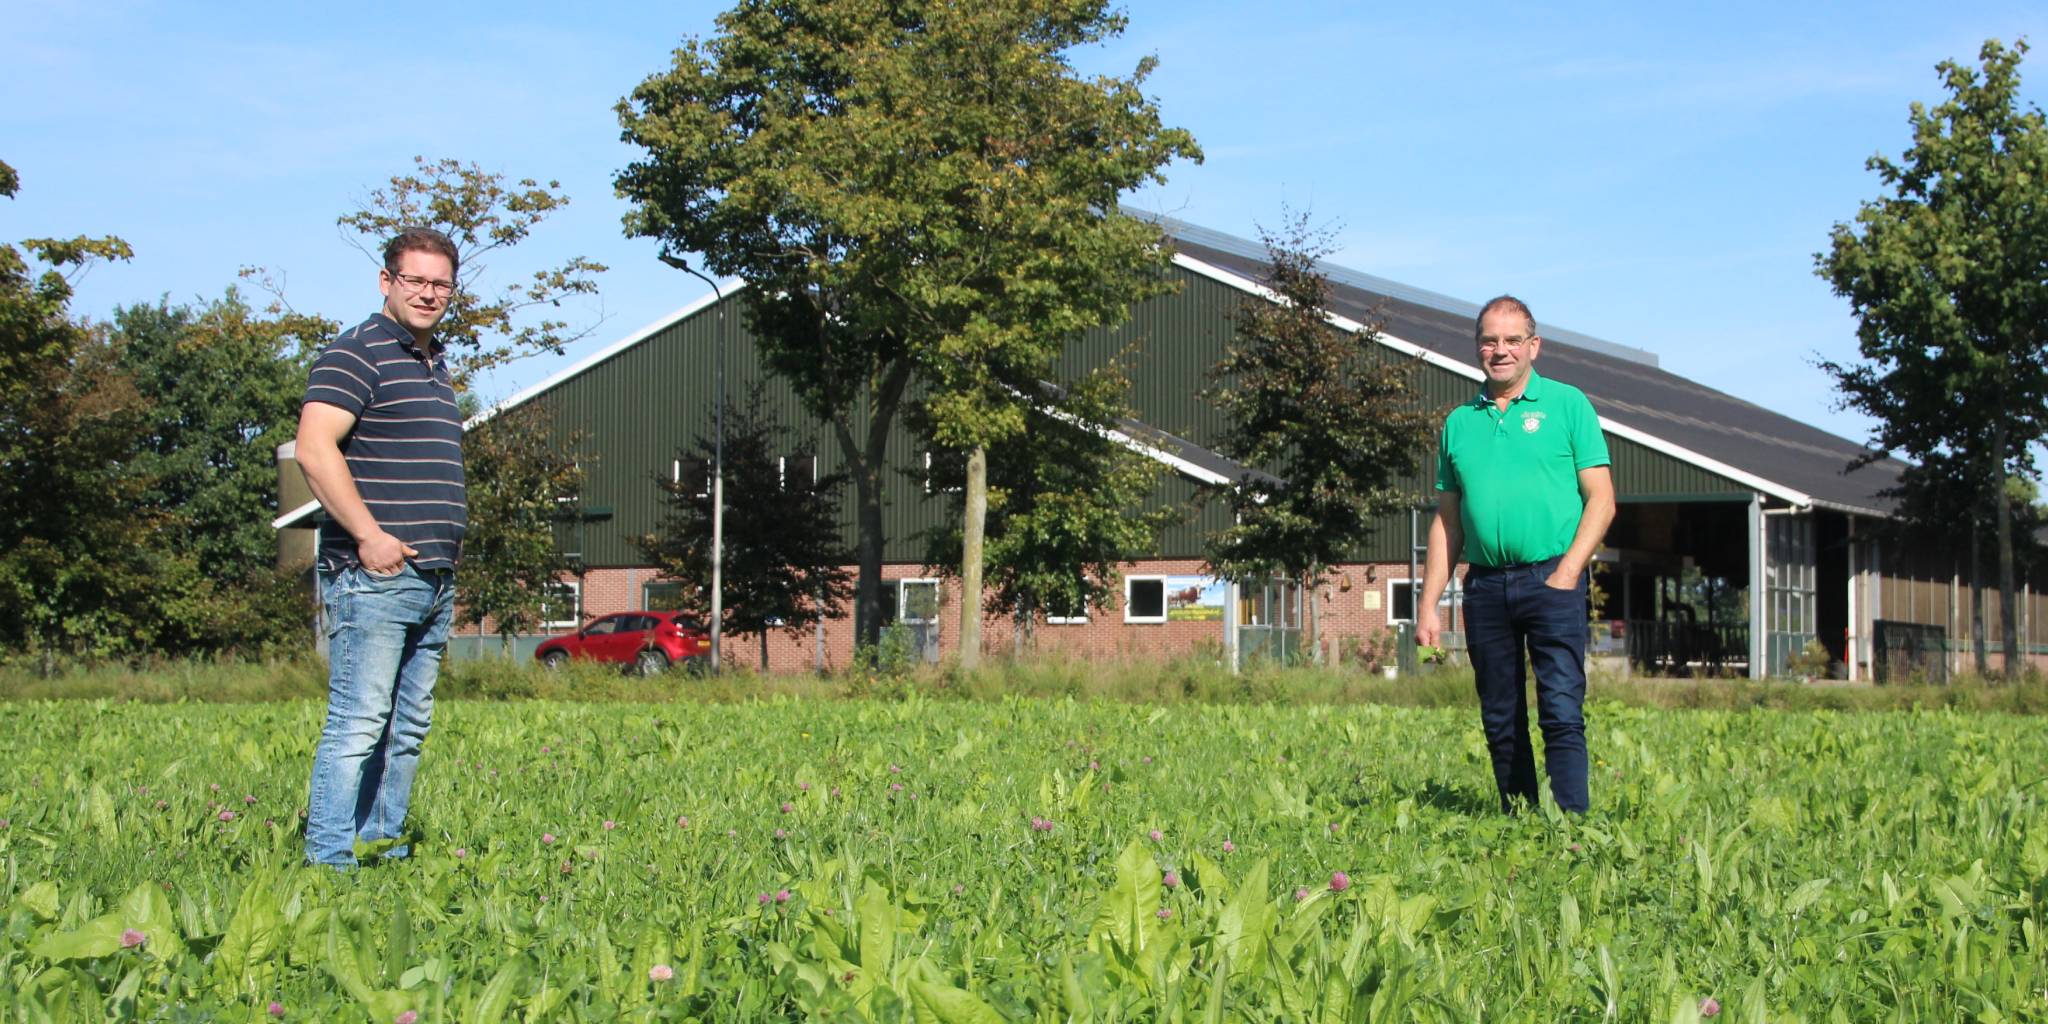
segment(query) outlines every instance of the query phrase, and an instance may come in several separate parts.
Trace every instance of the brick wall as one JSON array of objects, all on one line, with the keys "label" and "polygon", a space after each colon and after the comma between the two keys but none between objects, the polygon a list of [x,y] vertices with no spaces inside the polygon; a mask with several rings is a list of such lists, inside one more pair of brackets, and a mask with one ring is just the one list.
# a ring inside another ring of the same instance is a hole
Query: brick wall
[{"label": "brick wall", "polygon": [[[1028,634],[1036,652],[1102,660],[1162,661],[1224,646],[1224,620],[1169,619],[1165,622],[1127,622],[1121,589],[1111,608],[1090,607],[1086,622],[1052,624],[1039,617]],[[1333,572],[1321,596],[1324,639],[1348,656],[1351,641],[1377,633],[1388,625],[1392,599],[1389,583],[1408,577],[1406,563],[1395,565],[1346,565]],[[582,618],[642,608],[642,586],[656,578],[653,568],[594,569],[582,577]],[[796,635],[774,630],[768,638],[768,664],[773,671],[808,671],[818,664],[817,631],[807,629]],[[941,658],[956,657],[959,647],[959,590],[956,580],[940,580],[938,626]],[[831,669],[845,668],[853,659],[851,615],[824,623],[824,664]],[[1121,565],[1124,577],[1201,576],[1200,560],[1151,560]],[[998,657],[1016,649],[1015,622],[1009,615],[986,619],[983,629],[983,650]],[[729,664],[757,666],[762,652],[757,635],[729,635],[722,638],[723,656]],[[885,602],[893,608],[898,581],[938,578],[921,565],[893,564],[884,566]],[[473,626],[457,632],[475,635]]]}]

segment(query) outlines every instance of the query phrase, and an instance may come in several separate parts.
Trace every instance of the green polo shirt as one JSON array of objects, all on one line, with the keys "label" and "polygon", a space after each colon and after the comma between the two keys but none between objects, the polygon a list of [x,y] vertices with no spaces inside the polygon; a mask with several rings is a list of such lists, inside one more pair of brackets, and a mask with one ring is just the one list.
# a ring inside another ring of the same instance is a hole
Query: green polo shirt
[{"label": "green polo shirt", "polygon": [[1511,401],[1504,413],[1485,391],[1448,413],[1441,438],[1436,489],[1460,493],[1465,560],[1477,566],[1502,566],[1540,562],[1566,552],[1574,537],[1584,508],[1576,473],[1611,462],[1595,409],[1581,390],[1543,377],[1532,371],[1522,394]]}]

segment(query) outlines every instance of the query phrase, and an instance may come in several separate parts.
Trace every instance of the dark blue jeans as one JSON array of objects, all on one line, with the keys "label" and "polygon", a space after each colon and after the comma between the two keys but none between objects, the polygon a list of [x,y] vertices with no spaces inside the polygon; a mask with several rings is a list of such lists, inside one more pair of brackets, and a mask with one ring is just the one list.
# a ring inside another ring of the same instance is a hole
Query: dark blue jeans
[{"label": "dark blue jeans", "polygon": [[1545,739],[1545,765],[1555,802],[1565,811],[1584,813],[1588,808],[1588,768],[1582,709],[1586,687],[1584,667],[1588,628],[1587,574],[1582,572],[1573,590],[1559,590],[1544,583],[1559,563],[1557,557],[1541,563],[1503,568],[1473,567],[1468,574],[1464,590],[1467,644],[1474,669],[1484,730],[1503,809],[1512,813],[1520,805],[1533,805],[1538,797],[1528,718],[1525,663],[1534,669],[1539,724]]}]

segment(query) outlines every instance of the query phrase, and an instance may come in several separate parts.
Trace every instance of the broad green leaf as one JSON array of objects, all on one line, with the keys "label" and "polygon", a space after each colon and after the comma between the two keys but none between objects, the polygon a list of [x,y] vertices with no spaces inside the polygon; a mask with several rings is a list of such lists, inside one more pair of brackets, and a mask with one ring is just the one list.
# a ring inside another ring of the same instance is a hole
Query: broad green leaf
[{"label": "broad green leaf", "polygon": [[108,956],[122,949],[122,936],[127,927],[117,915],[105,915],[89,922],[78,929],[47,935],[30,946],[32,954],[54,961],[78,959],[90,959]]},{"label": "broad green leaf", "polygon": [[59,907],[59,890],[55,881],[45,880],[31,885],[17,897],[17,903],[42,921],[48,922],[56,918]]},{"label": "broad green leaf", "polygon": [[239,988],[246,990],[253,985],[258,969],[280,953],[284,934],[284,924],[272,891],[276,878],[267,874],[253,879],[243,890],[227,929],[213,953],[212,968]]},{"label": "broad green leaf", "polygon": [[966,990],[921,978],[913,978],[909,985],[917,1024],[1007,1024],[1002,1016],[987,1004]]},{"label": "broad green leaf", "polygon": [[486,985],[473,1011],[472,1020],[477,1024],[496,1024],[504,1019],[527,978],[531,966],[524,956],[515,956],[505,962]]},{"label": "broad green leaf", "polygon": [[1799,886],[1787,899],[1780,912],[1784,917],[1796,917],[1821,897],[1830,883],[1830,879],[1820,878],[1811,880]]},{"label": "broad green leaf", "polygon": [[88,795],[88,816],[94,831],[102,841],[113,841],[117,836],[118,830],[114,806],[111,796],[104,786],[97,782],[92,785]]},{"label": "broad green leaf", "polygon": [[1159,924],[1156,914],[1161,902],[1162,875],[1150,850],[1140,841],[1132,840],[1118,857],[1116,883],[1100,899],[1091,935],[1111,936],[1121,945],[1134,953],[1142,949]]},{"label": "broad green leaf", "polygon": [[1275,915],[1268,890],[1269,861],[1262,857],[1240,882],[1220,917],[1215,942],[1231,962],[1243,965],[1256,965],[1263,956]]}]

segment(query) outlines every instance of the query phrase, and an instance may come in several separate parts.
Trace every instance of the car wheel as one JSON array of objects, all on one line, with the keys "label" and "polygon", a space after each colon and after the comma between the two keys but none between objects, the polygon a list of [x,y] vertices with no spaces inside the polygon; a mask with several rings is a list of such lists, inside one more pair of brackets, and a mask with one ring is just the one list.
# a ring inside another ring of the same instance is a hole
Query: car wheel
[{"label": "car wheel", "polygon": [[657,648],[649,648],[640,652],[635,663],[638,674],[645,676],[659,675],[669,668],[670,660],[666,653]]},{"label": "car wheel", "polygon": [[541,659],[541,665],[545,668],[551,670],[559,669],[569,660],[569,656],[564,651],[556,650],[547,652]]}]

